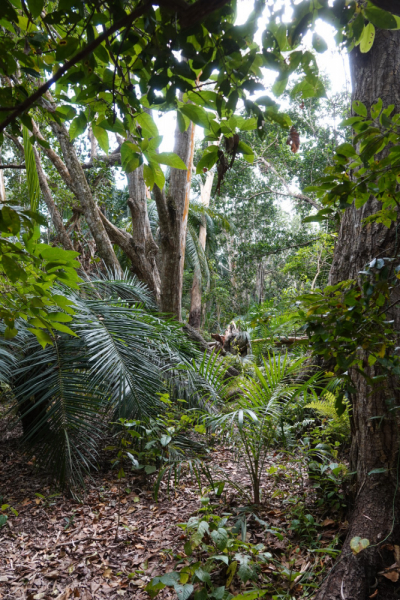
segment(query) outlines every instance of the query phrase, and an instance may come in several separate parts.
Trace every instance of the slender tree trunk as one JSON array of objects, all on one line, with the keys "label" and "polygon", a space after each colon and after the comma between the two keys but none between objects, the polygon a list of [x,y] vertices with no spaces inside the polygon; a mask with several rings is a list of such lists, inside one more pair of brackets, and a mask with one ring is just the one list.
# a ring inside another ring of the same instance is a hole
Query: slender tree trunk
[{"label": "slender tree trunk", "polygon": [[[366,379],[353,369],[350,374],[356,392],[352,396],[352,440],[350,462],[350,472],[356,472],[356,496],[347,536],[341,557],[316,596],[316,600],[364,600],[373,596],[378,589],[377,599],[388,600],[398,598],[397,585],[378,573],[395,563],[394,545],[400,545],[399,508],[399,465],[398,458],[399,436],[399,422],[398,411],[390,409],[393,404],[399,405],[399,382],[388,377],[380,389],[368,385]],[[388,229],[379,224],[363,226],[363,219],[377,211],[380,204],[372,197],[362,208],[357,210],[354,205],[348,208],[343,217],[330,274],[330,284],[357,277],[360,270],[375,257],[393,256],[399,253],[398,232],[399,220]],[[400,112],[400,31],[378,31],[371,52],[362,55],[357,47],[351,52],[350,59],[353,93],[353,100],[360,100],[368,107],[382,97],[384,107],[394,103],[396,112]],[[355,556],[350,552],[350,540],[356,536],[368,539],[371,546]],[[366,353],[361,349],[359,353],[369,377],[379,374],[376,368],[368,366]],[[400,311],[396,306],[390,315],[400,336]],[[391,299],[392,303],[400,296],[398,290]],[[383,469],[384,473],[368,474],[377,469]]]},{"label": "slender tree trunk", "polygon": [[[191,295],[191,304],[189,318],[189,324],[196,329],[200,329],[201,321],[202,287],[202,282],[201,271],[198,265],[195,267]],[[214,173],[213,171],[207,171],[206,180],[204,184],[200,183],[201,195],[201,202],[205,207],[209,206],[210,202]],[[203,223],[200,225],[199,232],[199,243],[203,250],[205,250],[207,234],[205,219],[203,219]]]},{"label": "slender tree trunk", "polygon": [[33,148],[40,187],[43,197],[48,209],[59,240],[66,250],[74,250],[72,242],[64,226],[62,218],[53,198],[47,179],[42,167],[39,155],[35,147]]},{"label": "slender tree trunk", "polygon": [[161,253],[160,262],[161,292],[160,307],[163,312],[173,315],[181,321],[181,303],[187,227],[194,148],[194,138],[195,126],[191,122],[186,132],[180,132],[177,124],[174,152],[183,160],[187,167],[187,171],[172,168],[168,193],[155,187],[155,196],[159,216]]},{"label": "slender tree trunk", "polygon": [[70,178],[70,186],[74,194],[79,201],[84,213],[85,218],[96,244],[98,253],[108,268],[115,274],[122,274],[121,268],[108,235],[106,231],[88,183],[72,142],[70,141],[69,134],[65,127],[51,120],[50,124],[60,144],[65,162]]},{"label": "slender tree trunk", "polygon": [[160,294],[161,282],[156,259],[158,251],[158,247],[154,240],[151,230],[150,225],[147,208],[147,191],[143,176],[143,166],[128,175],[128,184],[129,192],[128,207],[131,213],[132,227],[131,250],[129,255],[132,265],[132,270],[140,279],[146,283],[153,292],[156,298],[157,303],[160,304]]}]

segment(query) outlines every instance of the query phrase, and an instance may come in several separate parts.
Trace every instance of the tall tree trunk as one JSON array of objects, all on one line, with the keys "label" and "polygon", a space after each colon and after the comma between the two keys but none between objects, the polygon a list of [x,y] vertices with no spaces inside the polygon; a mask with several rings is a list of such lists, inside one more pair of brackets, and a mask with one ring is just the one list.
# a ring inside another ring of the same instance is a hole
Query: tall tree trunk
[{"label": "tall tree trunk", "polygon": [[181,321],[181,303],[187,227],[194,148],[194,140],[195,126],[191,122],[186,132],[180,132],[178,125],[176,130],[174,151],[183,161],[187,167],[187,171],[172,168],[168,193],[166,195],[164,190],[160,190],[155,186],[154,191],[159,216],[161,253],[160,262],[161,292],[160,307],[163,312],[173,315]]},{"label": "tall tree trunk", "polygon": [[131,251],[129,255],[132,265],[132,270],[140,279],[146,283],[153,292],[156,298],[157,304],[160,304],[160,293],[161,283],[156,258],[158,251],[158,247],[154,240],[151,230],[150,225],[147,208],[147,191],[143,176],[143,165],[128,175],[128,186],[129,192],[128,207],[131,214],[132,228]]},{"label": "tall tree trunk", "polygon": [[64,226],[62,217],[54,201],[47,179],[42,167],[39,155],[35,147],[33,149],[40,187],[45,202],[49,211],[58,238],[60,242],[66,250],[74,250],[72,242]]},{"label": "tall tree trunk", "polygon": [[[201,321],[202,289],[202,280],[200,267],[198,265],[195,267],[191,295],[191,304],[189,318],[189,324],[196,329],[200,329]],[[208,207],[210,203],[211,194],[214,175],[214,171],[208,171],[206,177],[205,183],[200,183],[201,197],[201,202],[203,206]],[[199,243],[202,249],[205,250],[207,234],[207,230],[204,218],[199,230]]]},{"label": "tall tree trunk", "polygon": [[[396,562],[392,544],[400,545],[399,508],[399,418],[396,411],[391,410],[391,400],[399,398],[398,381],[388,378],[380,389],[369,387],[365,378],[354,369],[349,373],[356,392],[351,396],[352,408],[351,420],[352,438],[350,462],[350,472],[356,472],[356,496],[347,536],[341,557],[317,595],[315,600],[366,600],[378,591],[377,597],[386,600],[399,597],[395,592],[396,586],[378,573]],[[396,252],[399,220],[388,229],[380,224],[363,226],[363,219],[379,210],[379,204],[373,197],[359,210],[353,205],[348,208],[343,216],[330,275],[330,284],[352,278],[357,279],[359,271],[375,257],[393,256]],[[371,52],[362,55],[357,47],[351,52],[350,60],[353,94],[353,99],[363,102],[368,108],[381,97],[384,107],[394,103],[396,112],[400,112],[400,31],[377,31]],[[368,539],[372,546],[354,556],[350,550],[350,540],[356,536]],[[364,359],[365,369],[370,377],[378,374],[377,369],[368,366],[366,353],[360,349],[360,358]],[[400,311],[396,306],[390,315],[400,336]],[[391,299],[391,303],[398,300],[400,296],[398,290]],[[377,469],[384,469],[384,473],[368,474]]]}]

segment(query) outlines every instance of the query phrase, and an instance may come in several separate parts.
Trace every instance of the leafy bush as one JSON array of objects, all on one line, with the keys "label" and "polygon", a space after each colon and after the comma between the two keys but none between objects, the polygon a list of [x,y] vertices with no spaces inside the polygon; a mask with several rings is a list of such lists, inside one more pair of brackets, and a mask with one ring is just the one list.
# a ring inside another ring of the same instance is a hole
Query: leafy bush
[{"label": "leafy bush", "polygon": [[[190,563],[179,571],[170,572],[158,577],[153,578],[146,588],[151,598],[155,598],[159,592],[166,587],[170,587],[174,589],[179,600],[188,599],[194,593],[194,600],[229,600],[235,598],[241,600],[255,600],[265,595],[266,591],[256,587],[261,565],[269,563],[273,556],[265,550],[263,543],[255,545],[238,538],[236,527],[228,525],[229,515],[220,516],[212,513],[208,506],[208,499],[203,499],[205,507],[199,511],[201,516],[191,517],[187,523],[179,524],[186,534],[186,541],[184,545],[184,551]],[[242,589],[249,581],[254,583],[253,589],[245,591],[235,596],[228,589],[232,584],[235,589]]]}]

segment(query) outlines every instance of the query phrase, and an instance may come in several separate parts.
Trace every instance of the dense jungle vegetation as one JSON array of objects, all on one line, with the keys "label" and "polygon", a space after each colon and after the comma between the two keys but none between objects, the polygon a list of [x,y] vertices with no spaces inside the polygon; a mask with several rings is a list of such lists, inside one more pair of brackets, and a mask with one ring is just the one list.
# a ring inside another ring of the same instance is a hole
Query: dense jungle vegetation
[{"label": "dense jungle vegetation", "polygon": [[[400,359],[399,260],[400,110],[400,6],[387,0],[307,0],[279,2],[260,0],[2,0],[0,14],[0,599],[149,598],[188,600],[336,600],[397,599],[400,593],[399,394]],[[349,67],[351,82],[346,92],[326,59],[331,39]]]}]

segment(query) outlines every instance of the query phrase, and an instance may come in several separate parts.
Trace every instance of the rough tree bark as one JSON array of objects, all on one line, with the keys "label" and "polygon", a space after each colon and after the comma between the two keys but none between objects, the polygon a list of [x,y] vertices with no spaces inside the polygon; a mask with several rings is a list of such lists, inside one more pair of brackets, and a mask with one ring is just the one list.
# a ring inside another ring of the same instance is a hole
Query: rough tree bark
[{"label": "rough tree bark", "polygon": [[[378,591],[377,597],[387,600],[397,598],[396,585],[380,575],[379,572],[395,563],[393,544],[400,545],[399,510],[400,506],[398,485],[399,471],[398,455],[399,439],[398,411],[390,411],[391,404],[389,400],[395,399],[394,404],[399,405],[398,381],[387,379],[380,389],[372,389],[364,378],[353,369],[350,373],[356,392],[352,396],[352,439],[350,463],[350,472],[356,472],[356,494],[347,537],[345,541],[341,557],[316,596],[316,600],[366,600]],[[330,275],[330,283],[334,284],[342,280],[358,277],[358,273],[372,258],[398,255],[397,232],[400,219],[388,229],[381,225],[363,226],[363,219],[377,211],[380,205],[373,197],[359,211],[353,206],[348,208],[343,216]],[[353,94],[353,100],[360,100],[368,107],[382,97],[384,107],[394,103],[396,112],[400,112],[400,32],[377,30],[374,44],[370,52],[362,55],[357,47],[351,52],[350,60]],[[372,546],[353,557],[350,549],[350,540],[356,536],[368,539]],[[395,320],[395,328],[400,335],[400,310],[396,306],[389,317]],[[365,369],[372,378],[376,373],[374,367],[369,367],[362,350],[360,356],[364,359]],[[385,473],[368,475],[374,469],[385,469]],[[398,292],[390,299],[394,303],[400,296]]]},{"label": "rough tree bark", "polygon": [[[202,283],[201,270],[197,264],[194,271],[193,281],[191,293],[191,304],[189,318],[189,325],[196,329],[200,329],[201,321],[202,289]],[[210,202],[212,187],[214,176],[214,171],[208,171],[206,177],[205,183],[200,183],[201,197],[201,202],[205,207],[209,206]],[[205,218],[199,229],[199,243],[202,249],[205,250],[207,233]]]},{"label": "rough tree bark", "polygon": [[195,126],[191,122],[186,132],[180,132],[177,123],[174,152],[183,160],[187,167],[187,171],[172,168],[168,193],[154,185],[154,192],[159,218],[161,255],[159,262],[161,284],[160,311],[173,315],[181,321],[181,307],[183,274],[190,193],[192,168],[194,149],[194,134]]},{"label": "rough tree bark", "polygon": [[66,250],[74,250],[72,242],[64,226],[62,217],[54,201],[47,179],[42,167],[39,155],[35,147],[33,148],[40,187],[45,202],[49,211],[58,238],[60,242]]}]

